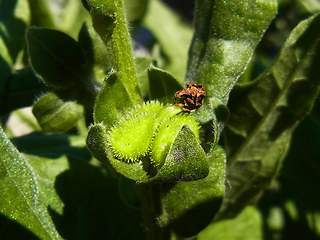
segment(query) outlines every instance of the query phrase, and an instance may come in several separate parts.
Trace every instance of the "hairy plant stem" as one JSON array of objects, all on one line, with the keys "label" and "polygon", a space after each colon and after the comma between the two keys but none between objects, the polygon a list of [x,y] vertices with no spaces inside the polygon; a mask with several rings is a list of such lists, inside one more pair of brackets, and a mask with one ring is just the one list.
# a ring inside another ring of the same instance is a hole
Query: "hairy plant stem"
[{"label": "hairy plant stem", "polygon": [[146,239],[151,240],[163,240],[170,239],[170,232],[168,226],[160,221],[160,217],[162,214],[162,210],[160,194],[161,184],[140,184],[139,189],[141,201],[141,207],[143,214],[143,224],[146,231]]},{"label": "hairy plant stem", "polygon": [[108,52],[113,70],[117,73],[119,81],[122,82],[123,86],[127,92],[133,104],[141,104],[141,97],[135,70],[132,49],[131,38],[128,29],[124,9],[123,0],[116,0],[112,1],[108,0],[103,1],[97,0],[90,0],[91,8],[90,12],[92,17],[94,27],[107,47]]}]

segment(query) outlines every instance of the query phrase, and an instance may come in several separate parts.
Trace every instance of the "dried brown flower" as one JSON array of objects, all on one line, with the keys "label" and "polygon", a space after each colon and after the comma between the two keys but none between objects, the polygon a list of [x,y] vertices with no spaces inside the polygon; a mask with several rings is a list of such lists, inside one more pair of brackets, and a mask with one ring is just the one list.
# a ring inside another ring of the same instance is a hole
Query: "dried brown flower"
[{"label": "dried brown flower", "polygon": [[180,103],[174,104],[177,106],[183,107],[183,111],[190,113],[196,110],[203,105],[204,97],[206,96],[206,92],[202,84],[188,83],[187,84],[187,88],[176,92],[174,96],[176,100],[177,99],[180,98]]}]

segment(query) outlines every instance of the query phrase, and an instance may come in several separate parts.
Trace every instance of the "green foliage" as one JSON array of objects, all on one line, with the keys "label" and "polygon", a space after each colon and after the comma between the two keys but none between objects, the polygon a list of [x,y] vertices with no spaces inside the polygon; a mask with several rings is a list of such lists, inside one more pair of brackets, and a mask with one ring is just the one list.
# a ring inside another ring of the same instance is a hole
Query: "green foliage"
[{"label": "green foliage", "polygon": [[[67,1],[23,0],[1,0],[0,5],[0,202],[0,233],[3,239],[268,239],[319,238],[320,219],[318,185],[319,179],[318,168],[319,112],[316,108],[295,133],[295,128],[311,111],[319,93],[320,55],[320,27],[319,3],[314,0],[279,1],[279,8],[276,0],[214,0],[195,0],[194,28],[160,0],[71,0]],[[183,85],[190,82],[203,85],[207,95],[202,105],[196,91],[187,93]],[[16,126],[12,122],[17,119],[28,125],[29,134],[16,135]],[[179,106],[178,101],[194,106],[201,105],[195,112],[187,113]],[[15,109],[31,106],[29,114]],[[145,43],[147,34],[152,34],[152,41]],[[178,100],[174,98],[177,91],[184,96]]]},{"label": "green foliage", "polygon": [[[319,88],[318,65],[315,59],[319,59],[319,33],[320,15],[317,15],[299,24],[292,33],[284,45],[278,57],[270,67],[253,82],[246,86],[241,86],[234,90],[229,103],[231,114],[225,133],[230,158],[227,175],[231,186],[224,199],[225,203],[222,207],[221,216],[235,215],[253,198],[264,188],[268,186],[277,173],[284,155],[286,154],[293,130],[299,121],[304,118],[311,109],[314,101],[318,94]],[[256,189],[243,187],[244,182],[258,187]],[[281,71],[284,67],[288,70]]]},{"label": "green foliage", "polygon": [[14,220],[26,227],[35,235],[42,239],[61,239],[55,228],[51,218],[47,210],[47,205],[46,201],[52,198],[54,198],[58,205],[60,201],[57,197],[53,188],[46,189],[41,183],[41,178],[30,164],[25,156],[21,155],[7,138],[0,127],[1,145],[0,144],[1,161],[0,169],[1,177],[1,187],[0,204],[1,214]]}]

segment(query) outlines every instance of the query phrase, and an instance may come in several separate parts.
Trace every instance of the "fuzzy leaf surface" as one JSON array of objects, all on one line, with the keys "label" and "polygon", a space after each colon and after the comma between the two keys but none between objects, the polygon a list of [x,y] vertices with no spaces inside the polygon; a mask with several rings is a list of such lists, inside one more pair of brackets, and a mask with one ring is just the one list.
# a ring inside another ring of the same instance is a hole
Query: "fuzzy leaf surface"
[{"label": "fuzzy leaf surface", "polygon": [[34,234],[41,239],[62,239],[56,230],[47,209],[47,205],[42,199],[45,189],[42,189],[40,185],[40,180],[38,175],[25,156],[19,153],[17,150],[4,134],[0,127],[0,136],[1,140],[0,151],[1,156],[0,169],[0,208],[1,214],[12,220],[16,221],[29,230]]},{"label": "fuzzy leaf surface", "polygon": [[[89,162],[91,156],[87,149],[83,136],[60,134],[45,134],[42,132],[35,132],[12,140],[21,152],[27,153],[28,160],[33,169],[38,181],[39,190],[40,194],[39,199],[46,204],[51,217],[60,235],[65,239],[114,239],[118,238],[123,239],[133,238],[134,239],[142,239],[143,233],[138,221],[134,220],[139,218],[140,210],[129,208],[122,200],[118,191],[118,179],[102,168],[93,165]],[[134,189],[128,189],[128,185],[125,181],[122,186],[130,196],[136,194]],[[127,227],[128,231],[123,231],[123,224]],[[18,239],[27,239],[19,237]]]},{"label": "fuzzy leaf surface", "polygon": [[[228,1],[220,0],[215,1],[209,0],[196,0],[195,21],[195,31],[189,53],[189,57],[187,75],[185,82],[189,82],[202,83],[207,92],[207,96],[203,108],[205,110],[196,115],[200,122],[203,119],[209,119],[206,121],[214,121],[216,135],[220,135],[225,123],[225,117],[213,116],[218,111],[215,107],[221,108],[221,105],[226,105],[230,91],[240,76],[244,71],[252,55],[264,32],[277,12],[277,0],[247,0],[243,1],[233,0]],[[217,101],[221,102],[218,107]]]},{"label": "fuzzy leaf surface", "polygon": [[162,188],[162,202],[165,214],[168,219],[169,225],[180,235],[186,237],[194,236],[209,224],[219,208],[224,194],[225,186],[224,180],[225,178],[225,155],[224,151],[221,147],[217,147],[207,158],[209,163],[209,175],[206,177],[197,181],[188,182],[168,183],[164,184]]},{"label": "fuzzy leaf surface", "polygon": [[78,85],[82,82],[87,82],[85,71],[86,62],[86,58],[77,42],[72,38],[60,31],[42,28],[30,27],[26,33],[26,37],[28,45],[28,51],[31,64],[35,72],[48,84],[59,87],[64,87]]},{"label": "fuzzy leaf surface", "polygon": [[231,114],[226,130],[227,151],[229,155],[229,161],[227,169],[227,179],[229,183],[222,207],[219,214],[219,218],[233,217],[238,212],[264,189],[268,186],[277,173],[288,148],[293,130],[299,122],[309,113],[318,94],[320,86],[319,76],[320,72],[320,15],[315,15],[299,24],[292,32],[274,63],[251,84],[237,87],[232,94],[229,105]]},{"label": "fuzzy leaf surface", "polygon": [[[92,19],[93,26],[105,44],[110,58],[111,69],[117,73],[117,78],[116,82],[122,85],[122,87],[130,99],[128,107],[131,107],[130,103],[138,104],[142,103],[138,82],[135,69],[132,51],[131,39],[129,34],[125,12],[122,0],[88,0],[87,2],[90,9],[90,12]],[[96,104],[104,104],[102,101]],[[113,94],[111,98],[115,98]]]}]

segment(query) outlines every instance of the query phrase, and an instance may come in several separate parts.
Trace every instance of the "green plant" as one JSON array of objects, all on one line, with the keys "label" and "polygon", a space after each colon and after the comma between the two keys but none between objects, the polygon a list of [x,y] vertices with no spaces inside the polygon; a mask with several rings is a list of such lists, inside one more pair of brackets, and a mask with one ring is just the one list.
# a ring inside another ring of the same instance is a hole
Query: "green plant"
[{"label": "green plant", "polygon": [[[320,24],[319,5],[311,0],[306,11],[314,14],[296,26],[283,45],[276,59],[267,67],[269,62],[267,45],[262,42],[254,56],[254,51],[277,13],[278,5],[276,0],[237,1],[233,0],[195,0],[194,31],[161,2],[154,0],[71,0],[59,7],[59,1],[52,1],[57,11],[51,11],[46,0],[1,0],[0,5],[0,114],[2,124],[0,154],[0,233],[6,239],[146,239],[182,239],[192,237],[196,239],[262,239],[262,232],[258,230],[263,223],[258,207],[253,205],[276,177],[288,151],[293,132],[298,124],[312,109],[320,88]],[[149,29],[157,39],[148,57],[140,55],[133,47],[132,39],[137,36],[140,25]],[[190,82],[203,85],[206,93],[201,92],[201,100],[192,96],[183,109],[174,97],[176,92],[182,90]],[[23,118],[32,130],[30,134],[16,137],[8,119],[9,115]],[[15,109],[31,105],[36,122]],[[263,64],[265,70],[260,74],[258,64]],[[293,203],[287,200],[287,209],[292,209]],[[272,233],[272,223],[265,232]],[[256,229],[253,233],[245,230],[250,227]]]}]

